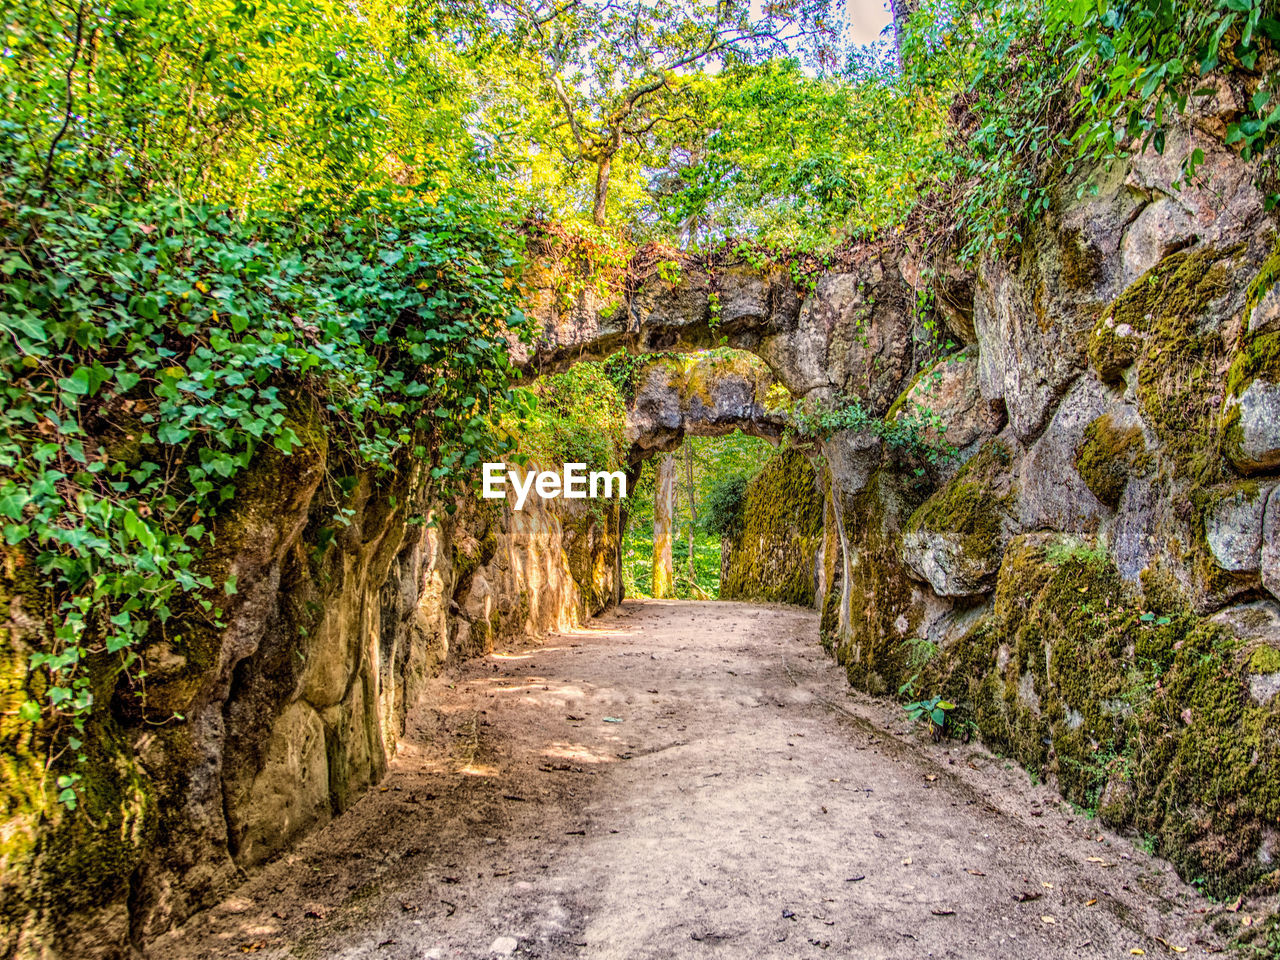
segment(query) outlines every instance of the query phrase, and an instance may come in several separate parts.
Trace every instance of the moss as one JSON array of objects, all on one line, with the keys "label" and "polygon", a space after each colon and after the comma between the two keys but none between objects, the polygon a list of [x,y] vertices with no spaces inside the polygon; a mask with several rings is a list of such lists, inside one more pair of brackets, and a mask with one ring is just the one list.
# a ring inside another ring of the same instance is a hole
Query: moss
[{"label": "moss", "polygon": [[693,356],[693,359],[670,361],[675,364],[673,378],[678,383],[682,400],[687,402],[698,398],[707,409],[714,407],[713,388],[717,382],[729,378],[752,380],[767,376],[767,366],[751,353],[735,352],[731,355]]},{"label": "moss", "polygon": [[865,487],[855,495],[843,495],[840,504],[849,555],[849,581],[844,588],[850,598],[847,629],[835,645],[835,654],[853,686],[877,694],[895,691],[910,677],[908,639],[918,636],[925,611],[924,597],[916,588],[910,571],[903,562],[900,549],[902,526],[926,496],[927,489],[888,467],[873,472]]},{"label": "moss", "polygon": [[1073,549],[1058,535],[1030,534],[1013,539],[1005,552],[990,614],[929,664],[929,688],[958,700],[989,743],[1056,784],[1066,797],[1099,815],[1105,823],[1153,837],[1158,851],[1214,895],[1234,895],[1259,877],[1265,869],[1256,852],[1266,831],[1280,821],[1280,699],[1265,707],[1250,700],[1245,679],[1256,657],[1280,670],[1280,653],[1269,646],[1252,651],[1243,670],[1240,642],[1220,625],[1199,618],[1172,592],[1153,586],[1145,598],[1122,580],[1102,551]]},{"label": "moss", "polygon": [[[1177,557],[1192,574],[1192,580],[1204,601],[1205,606],[1218,607],[1238,594],[1252,582],[1257,582],[1257,571],[1234,571],[1223,569],[1208,543],[1208,531],[1211,520],[1228,501],[1235,501],[1236,507],[1253,501],[1260,511],[1263,505],[1255,503],[1264,494],[1257,482],[1252,480],[1238,480],[1209,487],[1197,486],[1190,491],[1188,498],[1193,509],[1189,515],[1191,540],[1185,547],[1180,547],[1177,541],[1171,539],[1166,552]],[[1178,588],[1173,584],[1169,584],[1169,594]]]},{"label": "moss", "polygon": [[[17,709],[25,699],[40,699],[43,679],[28,672],[29,649],[14,625],[21,617],[10,619],[0,659],[0,905],[0,942],[8,942],[8,931],[33,924],[51,931],[59,928],[68,918],[88,916],[96,909],[121,901],[128,893],[128,881],[157,829],[154,785],[138,764],[109,712],[94,714],[82,735],[84,763],[67,751],[46,771],[45,762],[55,730],[19,719]],[[18,610],[20,602],[41,596],[27,565],[14,563],[19,554],[5,550],[6,570],[0,581],[5,609]],[[74,812],[57,802],[57,776],[78,773],[79,807]]]},{"label": "moss", "polygon": [[456,580],[454,597],[464,595],[476,570],[490,562],[496,553],[497,539],[506,502],[498,500],[472,500],[468,501],[468,507],[473,513],[464,525],[479,535],[474,537],[456,536],[452,544],[452,564]]},{"label": "moss", "polygon": [[1280,650],[1271,646],[1260,646],[1254,650],[1250,657],[1247,668],[1248,672],[1254,674],[1267,674],[1280,672]]},{"label": "moss", "polygon": [[1137,425],[1122,427],[1116,424],[1110,413],[1105,413],[1087,426],[1081,443],[1077,450],[1075,462],[1078,472],[1099,501],[1114,509],[1118,504],[1128,479],[1136,473],[1145,471],[1151,465],[1151,459],[1146,453],[1141,428]]},{"label": "moss", "polygon": [[1180,353],[1197,349],[1196,322],[1206,314],[1210,305],[1229,290],[1229,273],[1218,262],[1230,254],[1206,248],[1195,252],[1177,252],[1163,259],[1127,288],[1100,317],[1090,338],[1089,351],[1091,362],[1104,381],[1113,382],[1142,356],[1171,350]]},{"label": "moss", "polygon": [[1062,279],[1069,289],[1082,290],[1091,288],[1101,276],[1104,262],[1101,252],[1092,242],[1082,236],[1082,232],[1077,228],[1061,230],[1059,238],[1062,261]]},{"label": "moss", "polygon": [[1255,379],[1262,378],[1273,383],[1280,382],[1280,332],[1273,332],[1247,338],[1245,346],[1236,353],[1227,374],[1226,391],[1228,397],[1238,397]]},{"label": "moss", "polygon": [[1177,253],[1165,258],[1123,293],[1111,309],[1116,322],[1127,322],[1143,334],[1138,364],[1136,394],[1144,420],[1151,426],[1170,458],[1175,474],[1210,484],[1222,474],[1221,441],[1217,420],[1222,341],[1216,329],[1202,326],[1212,304],[1229,291],[1231,274],[1224,261],[1236,251],[1207,250]]},{"label": "moss", "polygon": [[983,446],[975,456],[968,461],[948,484],[933,494],[911,517],[906,526],[908,532],[924,531],[953,533],[961,535],[961,550],[963,555],[976,561],[994,564],[1005,546],[1004,519],[1014,497],[1007,487],[1007,472],[1011,459],[1010,450],[1002,441],[992,440]]},{"label": "moss", "polygon": [[1277,236],[1270,255],[1247,290],[1245,307],[1243,317],[1245,330],[1249,329],[1252,312],[1260,301],[1280,282],[1280,236]]},{"label": "moss", "polygon": [[566,556],[570,572],[579,589],[584,607],[584,617],[596,614],[611,602],[614,594],[617,549],[619,549],[620,503],[612,502],[606,507],[594,503],[575,515],[561,514],[565,532]]},{"label": "moss", "polygon": [[824,499],[816,472],[807,455],[792,448],[773,457],[747,487],[743,496],[743,526],[740,535],[731,542],[727,574],[721,583],[720,596],[727,599],[751,599],[813,606],[816,592],[815,561],[822,542]]}]

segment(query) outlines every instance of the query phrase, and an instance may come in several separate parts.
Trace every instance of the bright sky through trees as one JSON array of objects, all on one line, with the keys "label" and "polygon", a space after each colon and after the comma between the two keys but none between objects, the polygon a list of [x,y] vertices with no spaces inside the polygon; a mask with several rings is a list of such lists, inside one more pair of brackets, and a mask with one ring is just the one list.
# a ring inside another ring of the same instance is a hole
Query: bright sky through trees
[{"label": "bright sky through trees", "polygon": [[860,45],[872,43],[880,37],[881,33],[892,20],[888,0],[846,0],[849,30],[848,41]]}]

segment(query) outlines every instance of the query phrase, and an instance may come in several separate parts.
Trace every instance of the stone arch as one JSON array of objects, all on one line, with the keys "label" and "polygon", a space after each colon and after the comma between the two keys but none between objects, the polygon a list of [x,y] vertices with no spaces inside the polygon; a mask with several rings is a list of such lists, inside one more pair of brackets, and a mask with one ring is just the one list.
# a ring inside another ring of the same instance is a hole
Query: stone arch
[{"label": "stone arch", "polygon": [[769,403],[768,393],[777,384],[765,364],[746,356],[706,356],[689,361],[674,357],[654,360],[639,371],[635,393],[628,403],[625,434],[629,445],[628,460],[634,465],[653,455],[676,449],[687,436],[721,436],[740,430],[746,434],[778,442],[788,423],[786,411]]},{"label": "stone arch", "polygon": [[695,352],[722,345],[753,353],[765,362],[773,377],[796,397],[858,397],[877,415],[885,412],[924,362],[928,337],[916,313],[914,292],[902,275],[898,252],[885,245],[868,245],[848,251],[814,281],[798,282],[791,272],[777,266],[755,267],[743,262],[712,266],[705,259],[683,257],[677,276],[654,273],[624,286],[612,299],[591,286],[564,303],[549,287],[536,291],[530,308],[540,330],[532,346],[515,346],[516,361],[528,377],[561,371],[579,361],[604,358],[622,349],[635,354]]}]

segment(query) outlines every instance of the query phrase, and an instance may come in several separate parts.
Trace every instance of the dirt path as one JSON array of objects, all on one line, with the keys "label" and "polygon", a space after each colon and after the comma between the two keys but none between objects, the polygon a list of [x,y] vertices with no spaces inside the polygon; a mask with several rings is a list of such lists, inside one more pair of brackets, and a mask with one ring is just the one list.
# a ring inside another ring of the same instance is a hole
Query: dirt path
[{"label": "dirt path", "polygon": [[503,956],[558,958],[1024,958],[1170,956],[1169,943],[1202,955],[1214,940],[1199,915],[1207,905],[1166,866],[1063,807],[1055,794],[978,747],[932,743],[892,705],[850,695],[841,671],[818,648],[813,613],[735,603],[630,602],[585,630],[552,638],[540,647],[470,663],[456,676],[439,680],[429,703],[411,719],[400,758],[380,789],[244,886],[236,896],[151,948],[155,960],[237,956],[417,960]]}]

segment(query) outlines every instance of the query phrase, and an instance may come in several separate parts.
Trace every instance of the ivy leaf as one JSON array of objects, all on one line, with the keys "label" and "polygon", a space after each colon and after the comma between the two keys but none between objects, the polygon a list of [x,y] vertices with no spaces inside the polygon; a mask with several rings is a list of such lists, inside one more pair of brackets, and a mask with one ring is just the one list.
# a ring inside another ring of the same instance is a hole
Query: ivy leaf
[{"label": "ivy leaf", "polygon": [[41,710],[39,705],[36,701],[28,699],[21,704],[18,711],[19,717],[23,720],[32,723],[38,722],[41,716]]},{"label": "ivy leaf", "polygon": [[85,367],[78,367],[70,376],[59,380],[58,385],[64,392],[77,396],[84,396],[89,394],[91,389],[91,374],[89,369]]}]

